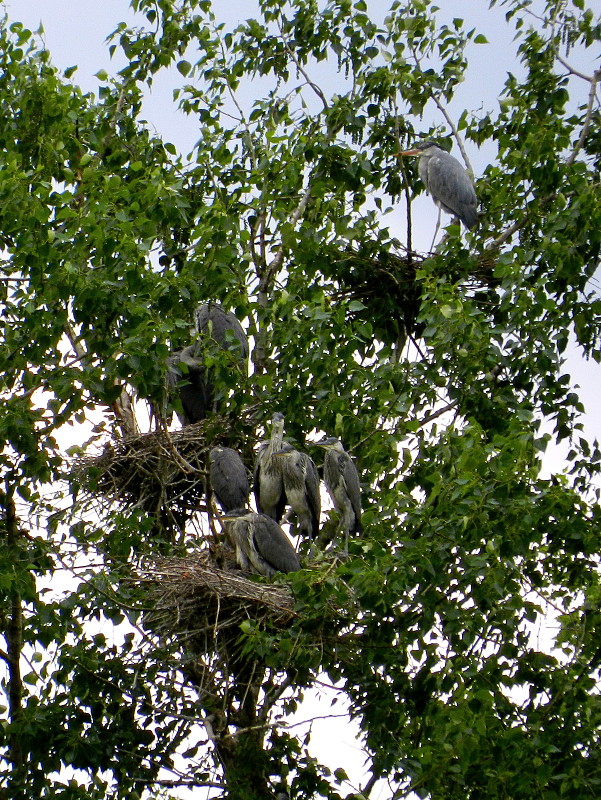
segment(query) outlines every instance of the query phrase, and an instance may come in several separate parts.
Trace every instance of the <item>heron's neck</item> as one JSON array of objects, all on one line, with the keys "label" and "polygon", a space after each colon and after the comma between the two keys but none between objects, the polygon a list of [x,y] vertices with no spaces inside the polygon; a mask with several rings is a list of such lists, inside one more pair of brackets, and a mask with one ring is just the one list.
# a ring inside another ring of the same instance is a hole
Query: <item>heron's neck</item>
[{"label": "heron's neck", "polygon": [[275,452],[277,452],[281,450],[283,446],[283,425],[279,422],[273,424],[272,434],[268,450],[268,456],[271,456]]}]

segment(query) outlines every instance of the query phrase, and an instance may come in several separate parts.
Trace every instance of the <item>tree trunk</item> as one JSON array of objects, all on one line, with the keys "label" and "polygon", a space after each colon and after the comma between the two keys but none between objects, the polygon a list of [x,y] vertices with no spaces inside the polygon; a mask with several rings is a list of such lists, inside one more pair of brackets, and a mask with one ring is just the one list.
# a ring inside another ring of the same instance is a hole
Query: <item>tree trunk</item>
[{"label": "tree trunk", "polygon": [[[23,642],[23,627],[21,597],[18,591],[14,587],[10,593],[10,610],[5,633],[7,649],[9,717],[10,721],[9,748],[9,757],[12,769],[11,782],[11,797],[16,799],[24,796],[23,792],[25,773],[25,761],[21,738],[21,725],[23,714],[23,687],[20,666],[20,661]],[[2,498],[4,512],[7,546],[14,555],[14,563],[18,565],[21,553],[19,542],[19,529],[14,500],[12,487],[8,487]]]}]

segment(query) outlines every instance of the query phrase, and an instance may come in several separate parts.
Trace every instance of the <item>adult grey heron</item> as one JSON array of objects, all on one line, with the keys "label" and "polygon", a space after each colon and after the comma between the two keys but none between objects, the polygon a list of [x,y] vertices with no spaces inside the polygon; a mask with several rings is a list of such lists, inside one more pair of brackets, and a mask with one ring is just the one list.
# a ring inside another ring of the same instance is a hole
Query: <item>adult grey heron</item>
[{"label": "adult grey heron", "polygon": [[446,151],[430,140],[418,144],[413,148],[399,152],[398,156],[417,156],[419,160],[418,171],[427,191],[431,196],[439,209],[438,218],[434,238],[440,226],[440,209],[460,219],[466,228],[471,229],[477,224],[477,198],[472,180],[460,162]]},{"label": "adult grey heron", "polygon": [[361,521],[361,493],[359,477],[355,465],[338,438],[330,437],[315,443],[325,449],[324,470],[324,483],[340,516],[340,530],[344,532],[345,553],[348,553],[348,541],[350,535],[360,534],[362,530]]},{"label": "adult grey heron", "polygon": [[[247,337],[238,320],[232,312],[226,312],[221,305],[212,302],[199,305],[194,314],[196,341],[182,350],[170,355],[168,360],[167,383],[171,390],[177,389],[182,408],[182,425],[186,425],[201,421],[218,408],[223,396],[219,391],[219,372],[221,368],[241,371],[245,370],[249,352]],[[227,353],[227,364],[208,367],[207,362],[219,350]]]},{"label": "adult grey heron", "polygon": [[318,536],[321,507],[319,488],[319,476],[314,463],[309,456],[296,450],[288,443],[283,442],[284,416],[276,412],[273,417],[271,439],[260,447],[256,458],[254,482],[254,492],[258,510],[280,523],[287,504],[296,516],[300,534],[312,540]]},{"label": "adult grey heron", "polygon": [[235,546],[237,563],[244,570],[252,570],[270,579],[278,572],[290,573],[300,570],[301,566],[299,559],[291,543],[276,521],[267,515],[240,508],[229,512],[222,517],[227,531]]},{"label": "adult grey heron", "polygon": [[216,446],[211,449],[209,455],[209,476],[211,488],[223,511],[227,512],[244,507],[248,504],[250,489],[248,474],[247,470],[238,452],[230,447]]}]

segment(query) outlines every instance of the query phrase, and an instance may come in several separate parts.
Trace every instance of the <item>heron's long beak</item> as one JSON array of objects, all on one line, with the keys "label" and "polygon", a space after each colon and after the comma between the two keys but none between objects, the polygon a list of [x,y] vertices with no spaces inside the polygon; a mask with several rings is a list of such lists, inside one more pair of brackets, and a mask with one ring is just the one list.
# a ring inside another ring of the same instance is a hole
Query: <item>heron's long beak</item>
[{"label": "heron's long beak", "polygon": [[236,509],[231,511],[220,514],[220,519],[227,521],[231,521],[235,519],[240,517],[245,516],[252,512],[244,508]]},{"label": "heron's long beak", "polygon": [[414,148],[415,149],[404,150],[406,151],[401,151],[397,153],[397,157],[408,156],[418,155],[420,152],[419,150]]}]

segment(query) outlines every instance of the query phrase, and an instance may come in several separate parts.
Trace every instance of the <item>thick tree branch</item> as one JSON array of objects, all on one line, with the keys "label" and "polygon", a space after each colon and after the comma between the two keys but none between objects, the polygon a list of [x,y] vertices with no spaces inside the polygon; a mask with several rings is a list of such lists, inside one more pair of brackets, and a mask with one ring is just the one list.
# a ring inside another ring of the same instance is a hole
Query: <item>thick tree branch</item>
[{"label": "thick tree branch", "polygon": [[[25,759],[22,746],[20,725],[23,715],[23,687],[20,664],[23,641],[23,625],[21,595],[16,589],[12,588],[10,592],[10,613],[5,634],[7,647],[6,660],[8,667],[8,695],[11,730],[9,737],[9,756],[12,767],[14,785],[18,787],[25,774]],[[14,500],[13,488],[7,484],[6,489],[2,494],[2,501],[7,544],[16,564],[20,562],[19,527]]]},{"label": "thick tree branch", "polygon": [[368,798],[373,790],[377,782],[378,778],[373,772],[365,785],[361,790],[361,794],[366,798]]}]

